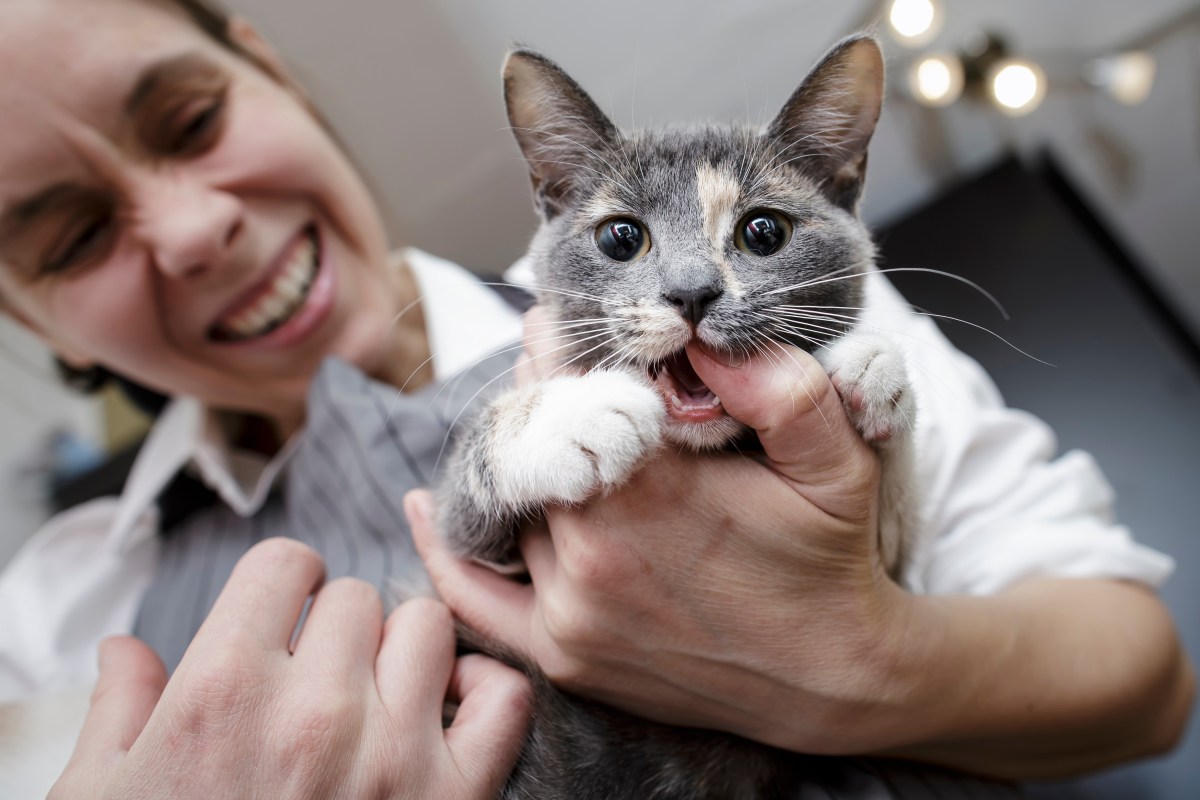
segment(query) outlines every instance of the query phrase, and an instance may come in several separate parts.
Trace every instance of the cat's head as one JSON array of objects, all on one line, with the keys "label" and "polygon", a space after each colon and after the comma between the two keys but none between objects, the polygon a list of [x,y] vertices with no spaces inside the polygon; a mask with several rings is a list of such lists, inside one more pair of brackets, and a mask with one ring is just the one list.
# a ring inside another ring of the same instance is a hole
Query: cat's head
[{"label": "cat's head", "polygon": [[695,444],[717,443],[731,436],[733,426],[687,362],[682,349],[694,336],[717,351],[751,354],[769,337],[811,350],[842,333],[853,321],[860,294],[859,277],[873,262],[874,248],[856,213],[867,163],[867,146],[879,115],[883,93],[883,61],[877,42],[867,36],[854,36],[834,46],[803,81],[767,128],[705,126],[659,131],[620,132],[576,82],[551,61],[526,49],[511,53],[503,70],[509,121],[530,169],[536,207],[542,222],[530,249],[539,300],[559,322],[559,356],[582,368],[624,364],[647,370],[660,386],[674,421],[692,429]]}]

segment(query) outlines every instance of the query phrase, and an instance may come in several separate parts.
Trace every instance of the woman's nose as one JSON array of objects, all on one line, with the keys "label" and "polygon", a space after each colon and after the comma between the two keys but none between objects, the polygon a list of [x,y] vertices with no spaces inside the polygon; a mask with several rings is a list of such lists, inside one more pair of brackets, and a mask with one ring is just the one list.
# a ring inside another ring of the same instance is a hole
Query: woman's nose
[{"label": "woman's nose", "polygon": [[150,247],[157,267],[166,275],[173,278],[193,277],[223,269],[231,259],[235,244],[244,227],[244,209],[241,199],[235,195],[197,181],[174,178],[160,179],[143,192],[141,218],[144,238]]}]

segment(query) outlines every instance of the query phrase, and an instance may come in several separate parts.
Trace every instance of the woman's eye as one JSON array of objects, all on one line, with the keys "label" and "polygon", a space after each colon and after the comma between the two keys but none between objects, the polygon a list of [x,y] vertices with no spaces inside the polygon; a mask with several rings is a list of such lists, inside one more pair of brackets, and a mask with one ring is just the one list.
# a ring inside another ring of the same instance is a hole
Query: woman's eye
[{"label": "woman's eye", "polygon": [[62,239],[62,245],[53,252],[43,265],[42,272],[47,274],[61,272],[77,265],[94,259],[103,254],[110,244],[116,229],[116,221],[112,213],[105,213],[88,219],[71,228]]},{"label": "woman's eye", "polygon": [[756,210],[745,216],[738,227],[735,237],[735,245],[745,252],[762,257],[769,256],[779,251],[789,241],[792,230],[791,223],[782,215],[776,212],[767,210]]},{"label": "woman's eye", "polygon": [[190,110],[172,137],[167,149],[170,155],[194,155],[204,152],[212,146],[219,131],[226,100],[222,96],[196,109]]},{"label": "woman's eye", "polygon": [[640,223],[635,220],[626,218],[618,218],[602,223],[596,230],[596,240],[598,249],[608,257],[620,262],[628,262],[645,254],[649,249],[649,236],[643,229]]}]

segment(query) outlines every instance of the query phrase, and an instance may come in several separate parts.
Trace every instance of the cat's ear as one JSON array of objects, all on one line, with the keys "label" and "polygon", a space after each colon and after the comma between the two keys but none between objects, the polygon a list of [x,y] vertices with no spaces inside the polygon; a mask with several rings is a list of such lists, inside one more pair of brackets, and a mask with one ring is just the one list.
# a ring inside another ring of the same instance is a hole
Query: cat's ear
[{"label": "cat's ear", "polygon": [[551,219],[573,202],[581,185],[607,168],[603,153],[619,145],[620,133],[578,84],[550,60],[533,51],[518,49],[509,54],[503,69],[504,89],[508,115],[513,132],[529,166],[537,210],[546,219]]},{"label": "cat's ear", "polygon": [[847,38],[833,47],[794,92],[765,133],[768,142],[772,142],[781,162],[791,160],[815,178],[830,201],[854,213],[861,193],[867,164],[867,147],[880,114],[884,90],[884,65],[879,45],[872,37],[861,34]]}]

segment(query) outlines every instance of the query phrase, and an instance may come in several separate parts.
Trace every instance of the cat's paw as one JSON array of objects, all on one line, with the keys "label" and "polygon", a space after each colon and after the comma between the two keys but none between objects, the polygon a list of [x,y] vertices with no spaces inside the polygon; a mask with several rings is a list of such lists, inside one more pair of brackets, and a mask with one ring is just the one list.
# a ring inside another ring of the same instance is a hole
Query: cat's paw
[{"label": "cat's paw", "polygon": [[915,402],[908,377],[904,354],[898,347],[879,335],[852,332],[816,354],[825,368],[841,398],[850,420],[868,443],[880,445],[905,435],[911,431],[915,415]]},{"label": "cat's paw", "polygon": [[574,504],[622,484],[633,472],[638,463],[659,445],[665,413],[659,393],[626,373],[601,371],[576,377],[558,378],[539,385],[511,426],[498,426],[493,453],[495,483],[503,501],[513,508],[529,508],[551,503]]}]

